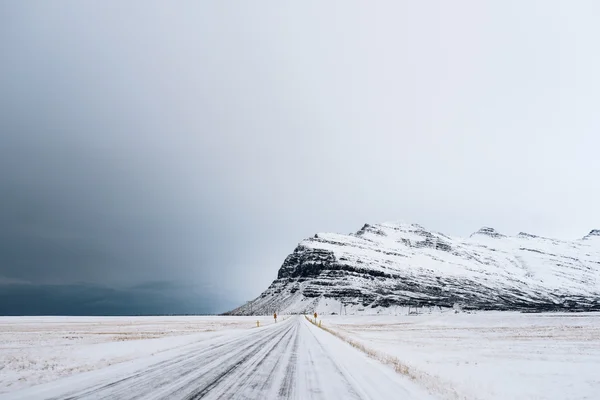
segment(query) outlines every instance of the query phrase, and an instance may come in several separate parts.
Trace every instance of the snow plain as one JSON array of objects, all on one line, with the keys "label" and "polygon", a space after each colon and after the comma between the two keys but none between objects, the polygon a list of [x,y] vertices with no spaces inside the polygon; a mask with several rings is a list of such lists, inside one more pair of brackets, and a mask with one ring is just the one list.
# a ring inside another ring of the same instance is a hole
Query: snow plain
[{"label": "snow plain", "polygon": [[260,320],[263,325],[273,322],[271,317],[236,317],[196,316],[165,316],[163,317],[0,317],[0,393],[9,392],[66,377],[83,372],[96,370],[108,366],[158,354],[165,351],[180,348],[194,343],[228,334],[233,331],[248,329],[256,326],[256,321]]},{"label": "snow plain", "polygon": [[551,313],[529,314],[509,312],[450,313],[389,316],[325,316],[322,323],[348,339],[359,343],[381,355],[394,357],[407,367],[412,378],[423,386],[435,389],[445,398],[494,400],[499,399],[600,399],[600,313]]},{"label": "snow plain", "polygon": [[340,399],[353,399],[357,400],[398,398],[419,400],[434,399],[425,389],[355,349],[343,341],[311,324],[303,316],[294,316],[259,328],[240,330],[163,352],[153,357],[145,357],[73,376],[25,389],[0,395],[0,399],[21,400],[50,399],[138,399],[151,400],[174,399],[313,399],[317,400]]},{"label": "snow plain", "polygon": [[[378,390],[404,391],[407,398],[476,399],[598,399],[600,390],[600,313],[551,313],[529,314],[510,312],[455,313],[451,311],[417,315],[323,316],[322,325],[338,337],[309,324],[302,317],[289,317],[275,325],[270,317],[0,317],[0,398],[45,398],[43,394],[80,387],[81,398],[88,398],[86,390],[104,384],[115,390],[114,383],[122,376],[130,376],[122,392],[100,391],[108,397],[129,392],[130,387],[146,387],[167,373],[153,367],[162,363],[173,369],[169,385],[186,390],[208,378],[210,374],[241,363],[244,367],[220,383],[216,392],[241,385],[238,391],[257,390],[262,387],[276,399],[282,386],[286,389],[286,398],[303,398],[309,386],[312,398],[334,398],[345,389],[359,398],[385,398],[372,395]],[[194,375],[194,382],[182,381],[182,377]],[[403,366],[395,371],[391,359]],[[257,319],[261,319],[261,329],[255,329]],[[214,366],[206,364],[212,356],[215,361]]]}]

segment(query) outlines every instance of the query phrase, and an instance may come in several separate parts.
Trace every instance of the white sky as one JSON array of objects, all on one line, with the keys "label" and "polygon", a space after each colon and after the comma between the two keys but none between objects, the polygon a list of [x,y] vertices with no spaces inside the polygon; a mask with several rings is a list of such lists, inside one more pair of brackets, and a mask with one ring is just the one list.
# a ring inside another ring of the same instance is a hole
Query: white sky
[{"label": "white sky", "polygon": [[[55,259],[42,271],[15,251],[3,259],[5,279],[112,282],[172,279],[200,281],[243,299],[260,293],[275,276],[280,264],[300,240],[319,231],[356,232],[365,223],[400,219],[454,235],[467,235],[487,224],[508,235],[522,231],[563,238],[579,238],[600,225],[600,138],[600,46],[600,5],[594,1],[312,2],[285,4],[278,2],[203,3],[115,2],[47,2],[0,4],[0,105],[3,111],[0,150],[0,189],[5,195],[3,237],[35,247],[40,259]],[[48,242],[70,251],[75,245],[78,257],[66,257]]]}]

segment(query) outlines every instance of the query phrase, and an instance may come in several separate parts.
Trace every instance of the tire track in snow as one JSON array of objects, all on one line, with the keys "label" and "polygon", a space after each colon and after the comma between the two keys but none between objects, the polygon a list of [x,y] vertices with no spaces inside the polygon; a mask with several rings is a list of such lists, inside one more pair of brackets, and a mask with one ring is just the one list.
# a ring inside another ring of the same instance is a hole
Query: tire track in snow
[{"label": "tire track in snow", "polygon": [[293,397],[294,389],[294,383],[296,379],[296,372],[297,356],[299,345],[299,336],[296,327],[296,332],[291,352],[290,359],[286,367],[285,371],[284,378],[281,383],[278,393],[279,397],[282,398],[288,399]]},{"label": "tire track in snow", "polygon": [[7,399],[99,400],[104,399],[142,399],[147,400],[170,399],[193,400],[238,399],[242,400],[267,399],[307,399],[324,400],[328,399],[429,398],[429,396],[414,396],[404,387],[412,383],[401,381],[392,371],[390,377],[385,366],[371,363],[368,358],[337,338],[310,325],[301,317],[294,317],[263,329],[245,331],[234,337],[218,339],[207,345],[200,343],[186,353],[178,352],[173,358],[149,365],[126,369],[130,374],[123,376],[117,375],[118,369],[99,370],[87,375],[85,380],[78,381],[72,377],[63,385],[53,383],[48,392],[37,390],[30,393],[22,391],[21,396],[7,397]]},{"label": "tire track in snow", "polygon": [[[253,362],[248,362],[240,373],[241,377],[236,375],[236,382],[232,385],[225,385],[228,389],[219,393],[218,398],[222,398],[223,396],[235,394],[235,389],[241,389],[252,377],[251,371],[260,371],[262,366],[269,358],[273,352],[287,336],[293,330],[294,326],[290,326],[279,338],[279,335],[268,341],[270,345],[266,352],[262,351],[261,344],[254,346],[252,351],[245,355],[231,367],[227,369],[224,373],[220,374],[213,380],[207,384],[203,383],[205,387],[187,396],[185,400],[196,400],[201,399],[210,394],[212,398],[216,393],[210,393],[212,389],[231,376],[233,372],[252,358],[258,358]],[[260,354],[261,357],[256,357],[260,351],[266,354]]]}]

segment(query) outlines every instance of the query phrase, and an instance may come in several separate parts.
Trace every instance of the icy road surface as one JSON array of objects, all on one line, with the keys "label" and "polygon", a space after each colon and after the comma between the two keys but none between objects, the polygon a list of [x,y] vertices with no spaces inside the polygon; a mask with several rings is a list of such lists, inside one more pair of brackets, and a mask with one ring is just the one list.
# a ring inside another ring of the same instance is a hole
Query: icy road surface
[{"label": "icy road surface", "polygon": [[302,317],[294,317],[267,327],[237,332],[178,350],[139,360],[77,375],[16,392],[0,395],[2,399],[281,399],[429,399],[430,395],[412,382],[391,369],[369,358],[334,336],[310,324]]}]

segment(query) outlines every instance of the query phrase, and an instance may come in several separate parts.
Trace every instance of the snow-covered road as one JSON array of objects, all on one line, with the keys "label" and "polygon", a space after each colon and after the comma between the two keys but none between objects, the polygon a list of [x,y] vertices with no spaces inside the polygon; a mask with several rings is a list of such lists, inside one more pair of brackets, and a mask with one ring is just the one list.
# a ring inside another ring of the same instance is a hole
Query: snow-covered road
[{"label": "snow-covered road", "polygon": [[310,324],[302,317],[293,317],[268,327],[243,331],[191,346],[183,350],[168,352],[150,360],[143,360],[90,372],[0,396],[3,399],[221,399],[418,399],[431,398],[427,392],[391,369],[369,358],[334,336]]}]

